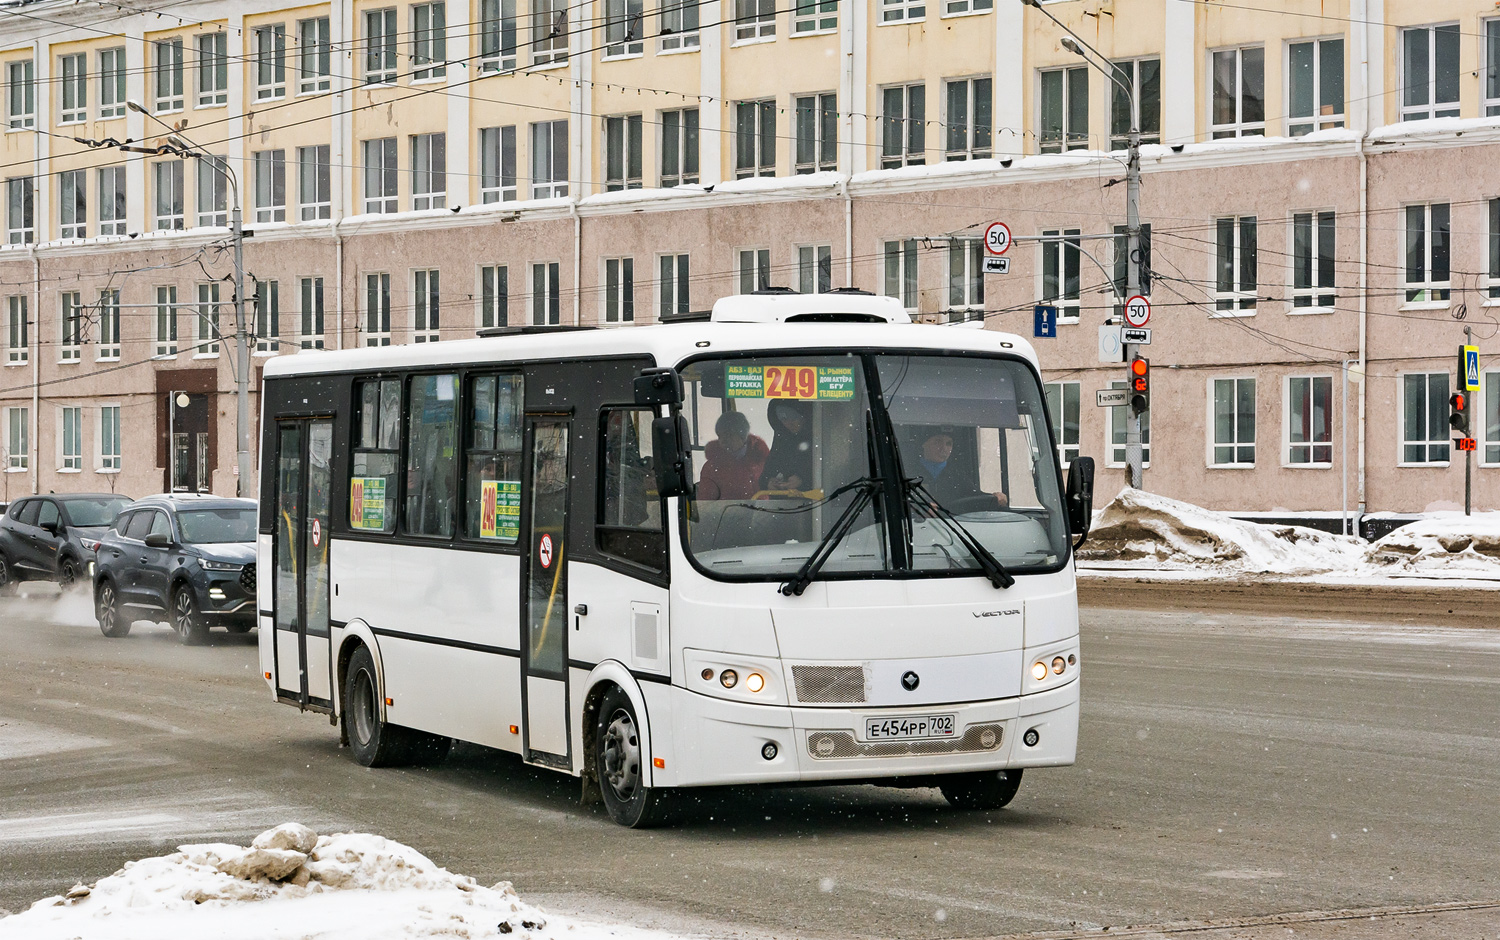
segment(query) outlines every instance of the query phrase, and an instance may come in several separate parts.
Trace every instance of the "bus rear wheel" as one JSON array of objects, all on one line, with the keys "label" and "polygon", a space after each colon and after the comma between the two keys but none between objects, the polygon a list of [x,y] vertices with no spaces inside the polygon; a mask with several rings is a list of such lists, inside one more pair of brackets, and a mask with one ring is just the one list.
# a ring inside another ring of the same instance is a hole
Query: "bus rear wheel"
[{"label": "bus rear wheel", "polygon": [[1022,769],[1004,769],[945,776],[940,783],[940,790],[949,803],[958,809],[973,810],[993,810],[1003,808],[1011,802],[1017,793],[1022,777]]},{"label": "bus rear wheel", "polygon": [[380,717],[380,690],[372,655],[366,647],[360,645],[351,656],[345,676],[341,719],[345,735],[357,762],[366,767],[385,767],[412,764],[438,764],[447,757],[452,739],[386,723]]},{"label": "bus rear wheel", "polygon": [[667,818],[664,789],[649,787],[645,784],[644,764],[646,756],[641,747],[640,727],[634,706],[627,695],[617,687],[611,687],[605,693],[598,707],[594,739],[595,765],[602,797],[609,815],[616,823],[631,828],[646,828],[664,823]]}]

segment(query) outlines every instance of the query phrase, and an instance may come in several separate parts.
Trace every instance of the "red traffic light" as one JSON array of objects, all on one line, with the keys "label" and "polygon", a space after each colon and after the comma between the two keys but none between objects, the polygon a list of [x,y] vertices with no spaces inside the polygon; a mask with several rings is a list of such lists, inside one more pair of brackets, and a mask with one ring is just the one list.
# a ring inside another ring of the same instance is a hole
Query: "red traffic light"
[{"label": "red traffic light", "polygon": [[1131,370],[1134,375],[1142,377],[1146,376],[1149,370],[1149,364],[1148,360],[1141,358],[1136,358],[1131,361]]},{"label": "red traffic light", "polygon": [[1454,411],[1461,412],[1465,410],[1466,401],[1464,393],[1454,393],[1450,398],[1450,406]]}]

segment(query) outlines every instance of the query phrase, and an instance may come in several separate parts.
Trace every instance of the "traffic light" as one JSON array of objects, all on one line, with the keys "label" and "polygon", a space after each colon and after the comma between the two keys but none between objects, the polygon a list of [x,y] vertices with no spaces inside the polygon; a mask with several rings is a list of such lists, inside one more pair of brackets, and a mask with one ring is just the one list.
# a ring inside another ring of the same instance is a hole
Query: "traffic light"
[{"label": "traffic light", "polygon": [[1149,408],[1150,390],[1150,368],[1148,359],[1137,356],[1130,360],[1130,405],[1133,413],[1138,414],[1145,412]]},{"label": "traffic light", "polygon": [[1470,432],[1470,424],[1466,396],[1463,392],[1455,392],[1450,397],[1449,402],[1450,406],[1449,425],[1456,432],[1467,438]]}]

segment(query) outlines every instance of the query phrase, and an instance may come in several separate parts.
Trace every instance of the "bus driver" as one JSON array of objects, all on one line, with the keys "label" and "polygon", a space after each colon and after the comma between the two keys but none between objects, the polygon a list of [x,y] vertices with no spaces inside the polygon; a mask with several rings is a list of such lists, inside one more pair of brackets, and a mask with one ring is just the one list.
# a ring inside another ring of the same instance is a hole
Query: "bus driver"
[{"label": "bus driver", "polygon": [[1008,506],[1008,500],[1004,492],[990,494],[981,491],[977,479],[951,459],[954,447],[954,435],[951,428],[932,428],[922,440],[917,467],[907,469],[917,470],[928,492],[942,505],[952,511],[959,503],[982,496],[992,496],[996,502],[996,509]]}]

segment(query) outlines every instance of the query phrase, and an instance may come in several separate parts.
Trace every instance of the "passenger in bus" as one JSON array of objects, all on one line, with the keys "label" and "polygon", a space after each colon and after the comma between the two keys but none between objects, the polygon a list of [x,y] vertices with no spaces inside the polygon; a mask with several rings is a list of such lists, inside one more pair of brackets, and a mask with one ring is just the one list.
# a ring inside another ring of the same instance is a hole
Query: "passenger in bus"
[{"label": "passenger in bus", "polygon": [[715,422],[716,439],[705,444],[705,461],[700,478],[697,495],[700,500],[747,499],[754,495],[771,450],[763,439],[751,433],[748,419],[741,412],[725,411]]},{"label": "passenger in bus", "polygon": [[954,429],[945,427],[930,429],[923,439],[916,467],[907,467],[908,471],[917,470],[927,490],[943,507],[953,511],[955,506],[966,504],[971,512],[979,501],[976,497],[990,497],[994,499],[996,509],[1007,507],[1008,499],[1004,492],[989,494],[980,488],[978,479],[952,459],[954,447]]},{"label": "passenger in bus", "polygon": [[812,422],[805,403],[779,399],[769,403],[768,416],[774,434],[769,454],[761,479],[761,489],[770,491],[803,490],[813,482]]}]

